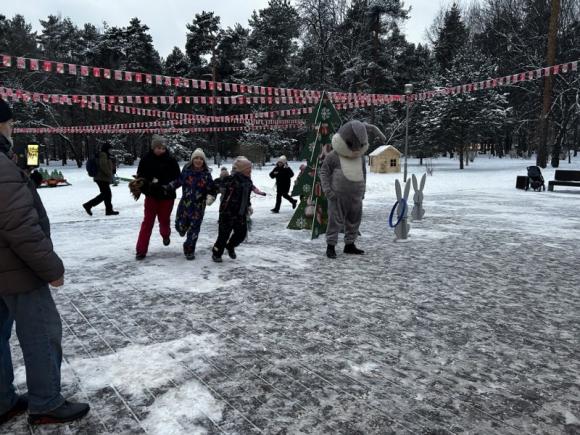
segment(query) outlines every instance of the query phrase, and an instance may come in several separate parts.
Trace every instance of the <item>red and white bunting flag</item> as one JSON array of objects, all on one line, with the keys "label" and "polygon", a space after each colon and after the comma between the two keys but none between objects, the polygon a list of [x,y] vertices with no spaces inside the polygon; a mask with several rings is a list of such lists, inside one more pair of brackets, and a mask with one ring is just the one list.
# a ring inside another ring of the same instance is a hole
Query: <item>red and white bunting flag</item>
[{"label": "red and white bunting flag", "polygon": [[48,61],[43,61],[43,71],[47,72],[51,72],[52,70],[52,62]]},{"label": "red and white bunting flag", "polygon": [[89,70],[88,66],[81,65],[80,70],[81,76],[85,77],[89,76]]},{"label": "red and white bunting flag", "polygon": [[5,67],[11,67],[12,63],[11,58],[11,56],[3,55],[2,58],[2,65]]},{"label": "red and white bunting flag", "polygon": [[63,63],[56,63],[56,69],[57,73],[62,74],[64,74],[65,70],[64,65]]},{"label": "red and white bunting flag", "polygon": [[34,71],[38,71],[39,69],[39,61],[36,59],[30,59],[30,70]]},{"label": "red and white bunting flag", "polygon": [[[106,79],[111,79],[111,70],[109,69],[103,69],[103,77]],[[94,69],[93,72],[94,74]]]},{"label": "red and white bunting flag", "polygon": [[17,57],[17,68],[20,69],[25,69],[26,67],[25,62],[25,58],[21,57]]},{"label": "red and white bunting flag", "polygon": [[125,71],[124,74],[124,81],[131,82],[132,82],[132,73],[128,71]]},{"label": "red and white bunting flag", "polygon": [[151,74],[145,74],[146,83],[148,84],[152,84],[153,81],[152,76]]}]

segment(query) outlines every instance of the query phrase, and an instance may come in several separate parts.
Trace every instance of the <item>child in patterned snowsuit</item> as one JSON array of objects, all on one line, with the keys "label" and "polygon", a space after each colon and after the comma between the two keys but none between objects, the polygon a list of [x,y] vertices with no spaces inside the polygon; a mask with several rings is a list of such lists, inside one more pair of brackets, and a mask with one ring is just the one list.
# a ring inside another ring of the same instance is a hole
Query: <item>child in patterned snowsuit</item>
[{"label": "child in patterned snowsuit", "polygon": [[183,169],[179,179],[175,182],[171,184],[173,188],[182,187],[182,196],[177,209],[175,227],[178,233],[182,236],[186,235],[186,239],[183,245],[184,254],[189,261],[195,259],[195,249],[200,229],[203,219],[206,205],[210,205],[215,201],[215,197],[217,193],[215,185],[206,162],[206,156],[200,147],[192,153],[191,160]]}]

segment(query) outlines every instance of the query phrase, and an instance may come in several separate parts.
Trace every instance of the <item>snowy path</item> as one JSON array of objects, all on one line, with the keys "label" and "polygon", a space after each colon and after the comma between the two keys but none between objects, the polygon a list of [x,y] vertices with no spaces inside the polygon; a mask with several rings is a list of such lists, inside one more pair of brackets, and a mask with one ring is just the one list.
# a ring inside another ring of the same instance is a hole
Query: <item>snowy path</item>
[{"label": "snowy path", "polygon": [[[83,197],[88,198],[95,189],[77,171],[73,187],[42,192],[52,221],[55,245],[67,265],[66,286],[53,292],[63,319],[65,361],[63,365],[64,395],[91,401],[92,410],[88,418],[70,426],[30,429],[22,417],[6,428],[9,433],[237,433],[428,434],[461,433],[469,434],[580,433],[580,192],[533,193],[514,190],[516,168],[530,162],[477,159],[470,175],[442,168],[426,181],[426,220],[412,224],[410,240],[395,243],[385,221],[394,199],[391,176],[371,175],[360,244],[368,255],[354,258],[340,253],[336,262],[324,258],[324,240],[310,241],[305,233],[285,230],[291,211],[286,203],[280,215],[271,215],[272,197],[256,199],[254,226],[248,242],[238,248],[238,259],[216,265],[210,261],[210,248],[216,233],[216,208],[208,209],[195,262],[184,260],[176,233],[171,246],[165,249],[154,233],[148,258],[136,264],[133,253],[143,202],[133,203],[118,187],[113,198],[122,215],[107,219],[99,212],[91,219],[78,210]],[[20,350],[13,346],[19,389],[25,390]],[[268,189],[267,173],[254,174],[257,186]]]}]

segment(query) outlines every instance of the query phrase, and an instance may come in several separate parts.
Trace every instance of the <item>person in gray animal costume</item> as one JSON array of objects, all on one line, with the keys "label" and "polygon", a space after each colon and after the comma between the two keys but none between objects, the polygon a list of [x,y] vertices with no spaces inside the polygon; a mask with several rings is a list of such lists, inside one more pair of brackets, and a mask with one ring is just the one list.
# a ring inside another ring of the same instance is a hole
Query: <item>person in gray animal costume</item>
[{"label": "person in gray animal costume", "polygon": [[320,177],[322,188],[328,200],[328,224],[326,233],[327,247],[326,254],[328,258],[337,258],[335,247],[338,241],[339,232],[344,229],[345,235],[345,241],[344,254],[364,254],[364,251],[355,246],[362,217],[362,202],[365,194],[366,182],[366,168],[364,155],[369,147],[369,134],[376,136],[384,142],[386,138],[376,126],[354,120],[343,124],[332,139],[332,150],[325,158],[320,170]]}]

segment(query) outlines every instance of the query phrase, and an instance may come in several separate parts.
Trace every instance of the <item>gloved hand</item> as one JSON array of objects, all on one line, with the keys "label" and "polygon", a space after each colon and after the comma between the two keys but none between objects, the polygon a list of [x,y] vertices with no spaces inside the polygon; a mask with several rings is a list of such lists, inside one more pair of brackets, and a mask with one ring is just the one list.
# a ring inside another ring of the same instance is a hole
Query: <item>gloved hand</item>
[{"label": "gloved hand", "polygon": [[166,195],[170,195],[174,193],[175,191],[175,190],[172,185],[168,184],[164,185],[162,185],[161,188],[162,192]]},{"label": "gloved hand", "polygon": [[206,204],[207,206],[211,206],[214,202],[216,198],[216,197],[211,195],[207,195],[206,200]]},{"label": "gloved hand", "polygon": [[250,205],[247,210],[247,216],[251,216],[253,213],[253,209]]}]

